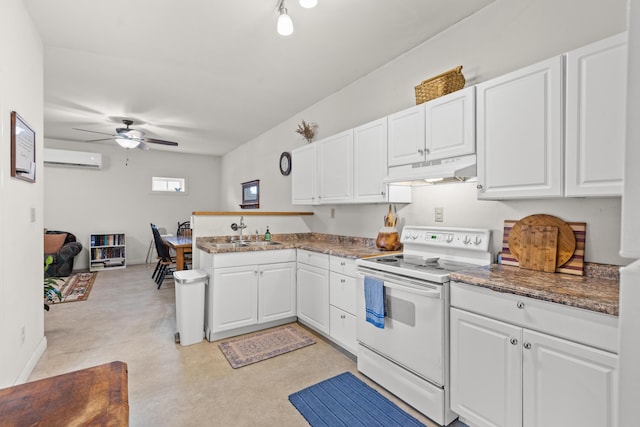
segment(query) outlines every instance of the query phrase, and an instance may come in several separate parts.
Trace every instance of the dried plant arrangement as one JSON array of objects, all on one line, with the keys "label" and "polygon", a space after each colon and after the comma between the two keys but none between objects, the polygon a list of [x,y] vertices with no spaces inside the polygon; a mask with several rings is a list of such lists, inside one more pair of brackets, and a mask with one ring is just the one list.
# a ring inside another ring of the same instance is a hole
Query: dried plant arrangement
[{"label": "dried plant arrangement", "polygon": [[310,143],[315,136],[319,126],[315,123],[308,123],[303,120],[302,119],[302,123],[298,125],[298,127],[295,132],[301,135]]}]

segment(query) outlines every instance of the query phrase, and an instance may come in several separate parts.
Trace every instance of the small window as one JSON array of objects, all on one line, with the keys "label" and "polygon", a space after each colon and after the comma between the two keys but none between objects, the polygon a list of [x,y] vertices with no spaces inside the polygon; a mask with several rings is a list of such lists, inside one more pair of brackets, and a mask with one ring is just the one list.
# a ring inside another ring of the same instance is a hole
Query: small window
[{"label": "small window", "polygon": [[152,177],[152,192],[159,192],[182,193],[186,193],[186,182],[185,178],[156,177]]}]

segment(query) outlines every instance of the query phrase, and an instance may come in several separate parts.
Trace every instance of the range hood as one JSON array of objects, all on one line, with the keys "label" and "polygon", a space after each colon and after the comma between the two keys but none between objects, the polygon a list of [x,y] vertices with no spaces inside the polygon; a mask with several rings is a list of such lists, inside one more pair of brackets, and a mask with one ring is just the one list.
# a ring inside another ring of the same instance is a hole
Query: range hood
[{"label": "range hood", "polygon": [[398,166],[392,166],[388,168],[388,175],[383,182],[390,184],[403,185],[420,185],[450,182],[464,182],[477,176],[476,159],[476,154],[462,156]]}]

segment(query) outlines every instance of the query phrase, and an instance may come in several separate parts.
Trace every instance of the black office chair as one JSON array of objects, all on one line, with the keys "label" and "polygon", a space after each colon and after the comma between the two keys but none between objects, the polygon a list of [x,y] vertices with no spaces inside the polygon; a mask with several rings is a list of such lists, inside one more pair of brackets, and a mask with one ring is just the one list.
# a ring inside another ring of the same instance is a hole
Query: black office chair
[{"label": "black office chair", "polygon": [[168,246],[164,242],[157,228],[153,223],[151,227],[158,256],[158,262],[155,270],[152,276],[153,279],[155,275],[155,281],[158,285],[156,289],[160,289],[164,279],[175,271],[175,261],[170,255]]}]

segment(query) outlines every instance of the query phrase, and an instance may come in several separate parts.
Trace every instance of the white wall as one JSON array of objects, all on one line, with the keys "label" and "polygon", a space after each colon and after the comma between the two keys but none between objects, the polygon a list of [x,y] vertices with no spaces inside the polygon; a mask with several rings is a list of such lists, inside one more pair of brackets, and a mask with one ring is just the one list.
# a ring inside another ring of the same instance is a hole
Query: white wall
[{"label": "white wall", "polygon": [[[45,166],[44,227],[51,230],[71,231],[85,247],[75,260],[74,269],[88,268],[88,246],[91,233],[121,232],[126,234],[127,264],[144,263],[152,237],[150,223],[166,227],[168,232],[175,234],[178,222],[189,220],[193,211],[211,211],[220,209],[220,158],[211,156],[179,154],[156,150],[129,150],[129,161],[126,165],[127,151],[115,144],[83,144],[46,140],[46,147],[103,153],[103,169],[96,170],[58,166]],[[187,181],[187,194],[160,194],[151,192],[151,176],[170,177],[185,177]]]},{"label": "white wall", "polygon": [[[41,154],[42,150],[43,110],[43,74],[42,43],[21,0],[2,0],[0,4],[0,240],[0,388],[25,381],[46,347],[43,318],[42,221],[42,201],[43,187]],[[10,177],[10,113],[15,109],[36,133],[36,183],[29,183]],[[31,209],[36,213],[35,221],[31,221]]]},{"label": "white wall", "polygon": [[[310,221],[310,228],[314,231],[375,238],[387,209],[386,205],[336,206],[336,219],[329,218],[330,207],[314,207],[292,206],[290,202],[291,178],[281,176],[277,167],[281,151],[289,151],[306,143],[294,131],[302,119],[318,123],[321,138],[407,108],[415,104],[413,87],[424,79],[461,64],[468,84],[474,84],[622,31],[626,29],[626,0],[542,0],[531,2],[497,1],[412,50],[298,114],[223,157],[222,172],[222,194],[225,209],[233,209],[239,202],[239,183],[252,179],[259,179],[266,184],[261,196],[261,208],[265,210],[313,210],[316,214]],[[467,184],[460,187],[453,185],[426,187],[414,190],[414,203],[400,210],[400,216],[405,224],[433,224],[433,206],[445,207],[445,226],[472,226],[490,228],[499,233],[504,219],[519,219],[530,214],[545,213],[555,214],[567,221],[584,221],[588,223],[586,261],[621,264],[628,262],[617,255],[619,244],[619,199],[571,199],[515,202],[478,202],[471,186]],[[502,238],[494,232],[494,242]]]}]

